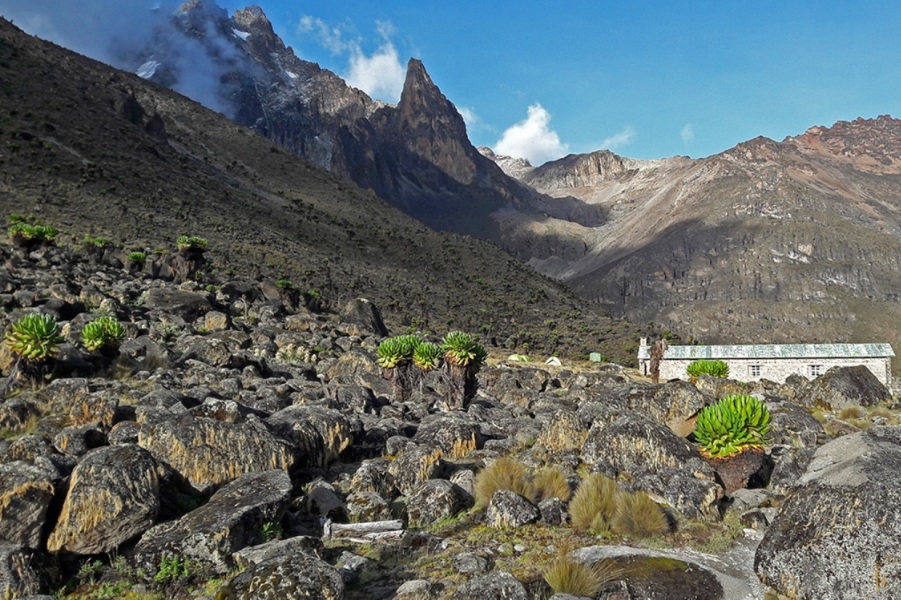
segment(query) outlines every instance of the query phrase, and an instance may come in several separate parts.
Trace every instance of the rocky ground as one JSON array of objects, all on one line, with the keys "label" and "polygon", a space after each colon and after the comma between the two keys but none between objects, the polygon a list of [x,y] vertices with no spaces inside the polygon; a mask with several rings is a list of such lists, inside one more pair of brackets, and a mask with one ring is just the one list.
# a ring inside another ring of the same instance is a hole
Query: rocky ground
[{"label": "rocky ground", "polygon": [[[494,356],[478,375],[479,393],[465,410],[444,411],[445,381],[428,377],[401,403],[376,361],[376,346],[388,334],[373,304],[357,299],[336,313],[322,312],[322,304],[274,281],[220,280],[207,273],[202,284],[191,280],[195,265],[174,252],[131,272],[110,253],[81,254],[51,246],[30,251],[0,247],[0,302],[4,331],[23,314],[38,311],[56,316],[66,339],[45,380],[23,380],[6,345],[0,352],[5,394],[0,407],[0,597],[16,598],[47,594],[72,598],[549,598],[555,593],[543,576],[553,561],[566,555],[581,563],[611,565],[609,580],[595,598],[893,598],[901,595],[901,485],[901,430],[891,395],[868,372],[841,368],[810,382],[799,378],[782,385],[709,379],[655,384],[618,365],[513,363]],[[595,534],[572,527],[568,502],[557,497],[533,498],[502,489],[478,506],[475,478],[498,458],[513,456],[528,470],[554,466],[573,489],[592,472],[614,477],[620,489],[644,492],[667,512],[669,531],[649,536],[611,531]],[[725,493],[723,472],[702,458],[690,435],[697,411],[728,392],[752,392],[764,398],[774,418],[765,462],[744,487]],[[126,324],[127,338],[116,353],[89,352],[80,343],[79,331],[99,314],[113,315]]]}]

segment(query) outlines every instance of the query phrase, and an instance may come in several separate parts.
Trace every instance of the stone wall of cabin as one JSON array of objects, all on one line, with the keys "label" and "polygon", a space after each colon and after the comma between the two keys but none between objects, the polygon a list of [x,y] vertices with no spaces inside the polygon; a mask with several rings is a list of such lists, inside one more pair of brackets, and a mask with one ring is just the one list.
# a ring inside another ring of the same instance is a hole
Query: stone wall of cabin
[{"label": "stone wall of cabin", "polygon": [[[742,381],[754,381],[762,379],[783,383],[788,376],[794,374],[800,375],[809,379],[813,378],[810,368],[813,365],[822,365],[821,374],[836,366],[851,366],[864,365],[888,388],[891,384],[891,370],[890,359],[886,357],[875,358],[814,358],[722,359],[729,367],[730,378]],[[660,381],[672,379],[688,379],[687,368],[693,360],[682,360],[664,359],[660,365]],[[761,366],[759,376],[751,376],[751,365]]]}]

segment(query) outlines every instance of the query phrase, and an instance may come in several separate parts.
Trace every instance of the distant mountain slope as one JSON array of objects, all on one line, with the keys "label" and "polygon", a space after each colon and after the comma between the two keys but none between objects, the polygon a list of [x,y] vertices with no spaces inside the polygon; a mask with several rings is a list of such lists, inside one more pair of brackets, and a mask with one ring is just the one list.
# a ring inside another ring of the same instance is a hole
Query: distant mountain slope
[{"label": "distant mountain slope", "polygon": [[524,172],[522,181],[549,195],[573,195],[603,210],[608,222],[597,228],[574,227],[570,222],[547,222],[545,234],[570,238],[572,245],[582,244],[585,251],[570,258],[540,255],[522,256],[542,271],[572,285],[576,290],[616,313],[641,322],[654,320],[712,342],[819,341],[898,341],[901,283],[901,121],[887,116],[812,128],[802,135],[779,142],[759,137],[713,157],[697,160],[679,157],[653,161],[632,160],[604,151],[561,159]]},{"label": "distant mountain slope", "polygon": [[304,288],[318,288],[335,307],[351,297],[367,297],[376,302],[397,332],[409,325],[438,332],[454,327],[478,333],[489,343],[579,353],[595,349],[623,359],[634,358],[625,351],[638,331],[631,325],[604,318],[561,285],[535,273],[491,244],[455,235],[437,233],[386,204],[375,195],[306,162],[222,116],[161,87],[29,36],[0,18],[0,215],[28,212],[74,236],[63,239],[76,244],[87,232],[147,250],[171,245],[178,234],[196,234],[211,239],[210,256],[220,277],[259,275],[289,279]]},{"label": "distant mountain slope", "polygon": [[434,229],[460,232],[499,242],[500,237],[494,213],[504,211],[539,219],[549,214],[591,225],[601,223],[597,212],[574,199],[551,199],[509,177],[473,147],[467,136],[465,123],[453,104],[438,89],[419,60],[410,60],[400,102],[395,106],[376,101],[318,65],[300,59],[278,38],[262,9],[254,5],[230,15],[210,0],[189,0],[173,16],[174,29],[161,32],[150,46],[123,60],[132,70],[166,86],[191,75],[184,56],[177,54],[185,46],[171,38],[183,34],[202,46],[223,72],[218,93],[235,121],[252,128],[286,149],[326,169],[353,180]]}]

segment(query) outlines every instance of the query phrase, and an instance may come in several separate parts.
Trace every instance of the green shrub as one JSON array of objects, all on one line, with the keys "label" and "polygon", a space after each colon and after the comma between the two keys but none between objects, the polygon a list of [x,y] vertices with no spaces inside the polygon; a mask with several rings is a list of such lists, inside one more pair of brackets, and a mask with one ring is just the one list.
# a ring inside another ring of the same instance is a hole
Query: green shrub
[{"label": "green shrub", "polygon": [[83,240],[83,245],[87,247],[97,247],[102,248],[108,244],[111,241],[107,238],[99,236],[98,237],[94,237],[89,234],[86,234]]},{"label": "green shrub", "polygon": [[189,560],[178,556],[166,556],[161,559],[160,567],[154,578],[155,582],[166,584],[189,578],[192,574],[193,563]]},{"label": "green shrub", "polygon": [[146,253],[141,251],[136,251],[128,254],[127,257],[127,261],[131,264],[138,266],[143,265],[146,261]]},{"label": "green shrub", "polygon": [[36,244],[53,244],[59,231],[52,226],[36,225],[32,225],[22,222],[17,222],[8,229],[9,236],[15,240]]},{"label": "green shrub", "polygon": [[436,344],[429,342],[423,342],[415,347],[413,355],[413,362],[419,368],[424,371],[431,371],[439,366],[442,354],[441,348]]},{"label": "green shrub", "polygon": [[603,585],[617,579],[620,572],[613,561],[603,560],[589,566],[574,560],[568,556],[561,556],[553,561],[543,572],[544,579],[553,590],[555,594],[568,594],[580,597],[595,598]]},{"label": "green shrub", "polygon": [[399,365],[413,360],[414,354],[417,347],[423,343],[421,339],[417,336],[411,335],[402,335],[387,339],[380,343],[377,349],[378,360],[378,364],[385,368],[393,368]]},{"label": "green shrub", "polygon": [[184,251],[192,250],[197,251],[205,251],[208,247],[208,240],[201,237],[184,235],[179,237],[177,240],[177,246],[179,250]]},{"label": "green shrub", "polygon": [[487,356],[485,349],[472,338],[469,334],[458,331],[453,331],[446,335],[441,346],[445,356],[446,360],[455,365],[463,367],[468,367],[472,373],[476,373],[484,363]]},{"label": "green shrub", "polygon": [[569,508],[573,526],[577,529],[591,531],[597,534],[607,531],[615,513],[619,500],[620,492],[612,479],[599,474],[592,474],[581,482],[570,503]]},{"label": "green shrub", "polygon": [[50,315],[42,314],[29,314],[16,321],[12,326],[11,331],[5,336],[5,342],[12,352],[26,359],[37,361],[41,361],[50,357],[58,351],[58,344],[63,341],[56,319]]},{"label": "green shrub", "polygon": [[688,365],[687,370],[688,375],[695,379],[702,375],[721,378],[727,378],[729,374],[729,369],[727,364],[721,360],[696,360]]},{"label": "green shrub", "polygon": [[717,403],[703,409],[697,418],[694,433],[695,440],[701,445],[700,453],[707,458],[719,458],[731,456],[748,450],[761,449],[767,441],[766,435],[769,433],[770,413],[762,402],[750,395],[730,395],[723,398]]},{"label": "green shrub", "polygon": [[545,467],[536,472],[531,482],[531,498],[536,504],[542,500],[555,497],[566,502],[571,497],[572,491],[566,478],[558,467]]},{"label": "green shrub", "polygon": [[487,508],[494,493],[499,490],[509,490],[525,497],[529,497],[531,490],[527,475],[527,470],[524,464],[517,460],[507,457],[502,457],[497,459],[483,469],[476,475],[474,483],[474,493],[477,505]]},{"label": "green shrub", "polygon": [[94,351],[102,349],[111,349],[118,348],[125,336],[125,330],[121,323],[113,317],[100,317],[89,323],[82,329],[82,340],[85,347],[89,350]]},{"label": "green shrub", "polygon": [[645,538],[670,532],[670,525],[669,520],[658,504],[651,499],[647,494],[641,493],[629,494],[625,493],[621,495],[612,519],[611,526],[614,532],[638,538]]}]

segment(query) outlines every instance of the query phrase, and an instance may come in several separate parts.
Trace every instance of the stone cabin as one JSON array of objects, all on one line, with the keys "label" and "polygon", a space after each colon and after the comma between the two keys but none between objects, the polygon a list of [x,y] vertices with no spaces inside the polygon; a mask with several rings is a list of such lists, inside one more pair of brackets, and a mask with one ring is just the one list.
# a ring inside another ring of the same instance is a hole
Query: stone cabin
[{"label": "stone cabin", "polygon": [[[677,379],[688,379],[686,368],[693,360],[723,360],[729,367],[730,378],[742,381],[756,381],[762,379],[783,383],[789,375],[797,374],[812,379],[823,374],[832,367],[861,365],[867,367],[887,388],[892,384],[891,359],[895,354],[889,343],[868,343],[860,344],[838,343],[834,344],[782,344],[687,346],[667,346],[659,366],[660,380]],[[638,353],[639,369],[643,375],[650,375],[650,350],[646,338],[642,338]]]}]

